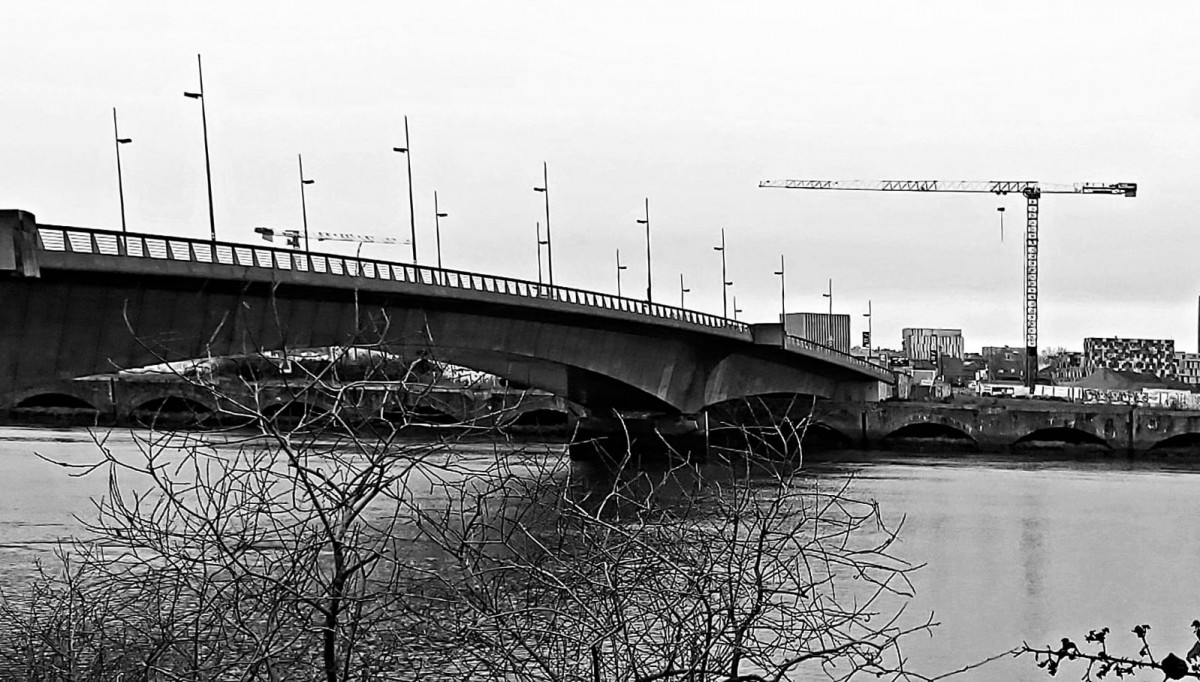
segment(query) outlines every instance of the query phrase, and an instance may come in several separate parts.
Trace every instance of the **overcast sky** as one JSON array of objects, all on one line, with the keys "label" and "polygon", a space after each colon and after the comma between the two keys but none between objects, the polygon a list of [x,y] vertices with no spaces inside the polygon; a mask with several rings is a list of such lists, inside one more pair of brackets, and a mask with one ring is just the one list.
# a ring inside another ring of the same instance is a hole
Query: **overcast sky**
[{"label": "overcast sky", "polygon": [[[119,229],[111,108],[118,107],[122,135],[135,141],[122,149],[129,230],[206,237],[208,225],[199,103],[181,94],[198,88],[196,54],[203,54],[217,229],[221,239],[254,242],[253,226],[300,227],[297,152],[305,156],[310,230],[407,237],[409,216],[403,157],[390,149],[403,143],[403,115],[410,121],[420,260],[434,263],[433,191],[439,192],[445,267],[536,279],[535,221],[544,221],[542,196],[533,192],[548,161],[557,284],[615,291],[615,250],[622,250],[625,295],[645,294],[645,232],[636,222],[650,197],[655,300],[679,304],[679,275],[686,277],[688,307],[721,312],[719,230],[726,228],[730,274],[743,320],[772,321],[779,315],[779,254],[786,256],[788,311],[826,311],[826,282],[832,277],[834,312],[850,313],[856,342],[872,300],[876,344],[897,347],[904,326],[962,327],[968,346],[1023,344],[1023,200],[1016,196],[819,192],[758,189],[760,179],[1031,179],[1045,182],[1126,181],[1139,183],[1139,197],[1051,196],[1042,200],[1041,345],[1080,349],[1083,336],[1169,337],[1182,349],[1196,350],[1200,197],[1194,183],[1200,154],[1200,4],[1108,2],[462,2],[101,2],[4,3],[0,69],[0,205],[33,211],[40,222]],[[363,255],[407,258],[407,247],[368,245]],[[1003,243],[996,207],[1007,207]]]}]

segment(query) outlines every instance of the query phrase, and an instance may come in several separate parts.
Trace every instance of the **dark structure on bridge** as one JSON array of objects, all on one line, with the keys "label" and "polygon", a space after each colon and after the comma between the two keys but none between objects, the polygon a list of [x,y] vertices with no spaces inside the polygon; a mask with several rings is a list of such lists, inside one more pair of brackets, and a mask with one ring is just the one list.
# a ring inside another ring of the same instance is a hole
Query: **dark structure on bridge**
[{"label": "dark structure on bridge", "polygon": [[890,371],[833,349],[783,334],[779,324],[751,325],[693,311],[602,294],[486,275],[283,249],[37,224],[28,211],[0,210],[0,409],[17,405],[65,379],[177,360],[328,346],[373,346],[408,357],[427,356],[501,376],[515,385],[543,389],[602,414],[615,410],[691,415],[711,405],[754,395],[791,394],[857,401],[877,401],[881,384],[894,381]]}]

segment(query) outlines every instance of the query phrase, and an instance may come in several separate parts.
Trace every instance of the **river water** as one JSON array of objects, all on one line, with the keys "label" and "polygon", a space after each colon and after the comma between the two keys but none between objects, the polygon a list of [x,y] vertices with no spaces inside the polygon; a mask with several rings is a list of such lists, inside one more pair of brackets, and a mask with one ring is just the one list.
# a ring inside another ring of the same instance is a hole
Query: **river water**
[{"label": "river water", "polygon": [[[1200,617],[1200,546],[1194,529],[1200,522],[1200,460],[1182,458],[1147,461],[1120,459],[1068,459],[1036,454],[982,456],[960,453],[930,455],[842,452],[833,457],[805,464],[812,473],[836,483],[850,477],[853,496],[878,500],[884,515],[894,523],[904,518],[897,555],[925,566],[913,576],[917,594],[908,611],[914,618],[932,613],[939,625],[933,637],[915,636],[905,645],[911,667],[930,675],[945,672],[1027,642],[1040,645],[1068,637],[1080,643],[1088,630],[1111,627],[1111,650],[1135,655],[1137,647],[1130,629],[1141,622],[1152,624],[1151,640],[1159,657],[1171,649],[1182,656],[1195,640],[1187,624]],[[29,577],[34,558],[49,558],[56,542],[81,530],[74,516],[89,517],[92,498],[105,493],[105,477],[70,478],[67,471],[36,456],[79,462],[94,460],[97,446],[87,429],[0,428],[0,587],[15,588]],[[1046,680],[1030,658],[1000,660],[961,678],[973,680]],[[115,453],[136,451],[131,433],[115,431],[105,437]],[[495,457],[489,445],[466,457]],[[1062,671],[1073,679],[1083,672]],[[560,456],[550,447],[546,456]]]}]

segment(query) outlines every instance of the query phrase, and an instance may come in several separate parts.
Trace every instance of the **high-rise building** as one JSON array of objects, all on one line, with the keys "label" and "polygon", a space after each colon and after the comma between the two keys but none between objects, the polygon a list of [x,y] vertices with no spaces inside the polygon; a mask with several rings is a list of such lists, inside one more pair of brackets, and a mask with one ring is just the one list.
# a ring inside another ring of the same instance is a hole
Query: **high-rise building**
[{"label": "high-rise building", "polygon": [[961,329],[913,328],[903,328],[902,333],[902,348],[906,356],[911,359],[929,360],[935,358],[935,349],[937,356],[947,356],[959,359],[963,359],[964,349],[964,342]]},{"label": "high-rise building", "polygon": [[786,318],[786,330],[789,335],[803,338],[818,344],[839,350],[846,353],[850,353],[850,316],[846,314],[804,313],[787,313]]},{"label": "high-rise building", "polygon": [[1200,353],[1176,352],[1178,379],[1185,384],[1196,385],[1200,385]]},{"label": "high-rise building", "polygon": [[1090,373],[1103,367],[1117,371],[1129,371],[1154,375],[1162,379],[1175,379],[1178,373],[1177,359],[1172,339],[1103,338],[1088,337],[1084,339],[1084,352],[1086,365]]}]

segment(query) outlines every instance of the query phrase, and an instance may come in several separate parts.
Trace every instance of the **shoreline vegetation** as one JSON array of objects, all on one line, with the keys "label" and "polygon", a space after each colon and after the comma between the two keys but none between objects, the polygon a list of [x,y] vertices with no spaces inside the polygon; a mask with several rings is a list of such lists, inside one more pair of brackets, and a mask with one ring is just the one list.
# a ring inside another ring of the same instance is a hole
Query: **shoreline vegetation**
[{"label": "shoreline vegetation", "polygon": [[[322,374],[301,374],[299,408],[281,417],[242,402],[235,415],[251,423],[237,430],[202,433],[151,428],[141,436],[136,457],[115,454],[98,429],[92,461],[58,461],[64,475],[100,477],[107,491],[84,521],[89,540],[67,542],[26,590],[8,591],[1,602],[3,679],[47,680],[178,679],[351,679],[668,680],[790,679],[800,673],[907,675],[901,646],[907,637],[934,630],[933,618],[905,613],[914,591],[908,575],[920,566],[893,553],[898,529],[874,503],[804,473],[793,425],[741,432],[742,442],[705,466],[669,456],[648,467],[616,439],[606,439],[590,464],[536,455],[530,448],[509,444],[485,464],[455,456],[458,436],[476,431],[441,428],[436,439],[405,438],[409,424],[378,421],[351,428],[334,411],[311,409],[318,399],[336,402],[343,393]],[[223,446],[213,447],[211,433],[220,433]]]}]

